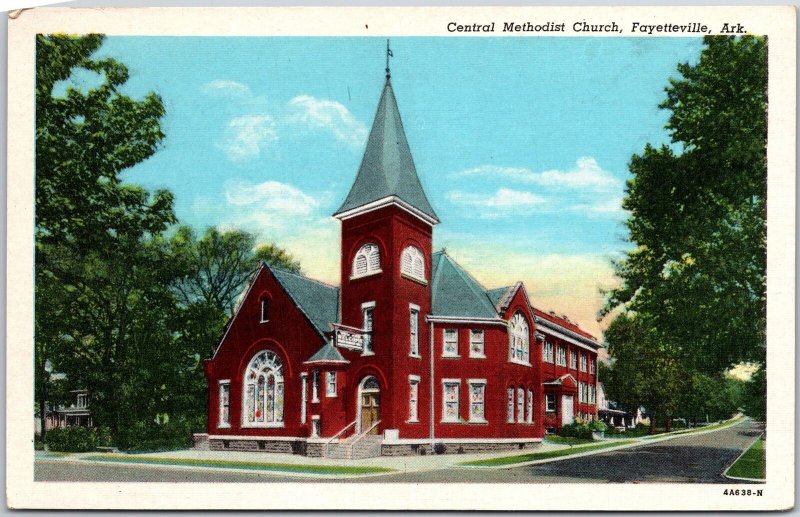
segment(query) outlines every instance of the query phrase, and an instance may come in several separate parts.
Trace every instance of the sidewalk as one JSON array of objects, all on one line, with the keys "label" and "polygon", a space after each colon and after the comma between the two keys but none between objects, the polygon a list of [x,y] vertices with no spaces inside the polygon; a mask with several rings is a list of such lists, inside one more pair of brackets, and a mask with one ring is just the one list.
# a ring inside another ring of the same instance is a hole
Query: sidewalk
[{"label": "sidewalk", "polygon": [[[609,452],[623,448],[634,447],[672,439],[687,434],[686,430],[664,435],[600,440],[593,444],[571,446],[543,441],[540,447],[535,450],[517,453],[510,451],[490,453],[430,455],[422,456],[384,456],[354,460],[318,458],[286,454],[233,451],[185,450],[137,454],[111,454],[94,452],[66,454],[36,451],[36,459],[42,461],[116,463],[132,466],[172,468],[202,469],[216,471],[250,471],[309,478],[359,478],[454,468],[507,468],[567,459],[576,457]],[[690,432],[699,434],[713,432],[743,422],[744,418],[735,418],[709,429],[701,428]],[[471,462],[488,463],[480,466],[463,466]],[[496,464],[491,460],[499,460]]]}]

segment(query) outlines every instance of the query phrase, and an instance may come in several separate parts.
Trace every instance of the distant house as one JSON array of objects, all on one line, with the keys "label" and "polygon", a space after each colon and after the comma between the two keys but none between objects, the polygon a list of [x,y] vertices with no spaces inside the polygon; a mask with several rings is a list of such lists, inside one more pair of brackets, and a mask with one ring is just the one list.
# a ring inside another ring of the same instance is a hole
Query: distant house
[{"label": "distant house", "polygon": [[606,398],[603,384],[598,381],[597,388],[597,398],[598,418],[610,426],[615,427],[633,427],[642,422],[642,413],[640,408],[637,408],[636,413],[632,413],[624,410],[615,401],[610,401]]},{"label": "distant house", "polygon": [[47,430],[74,426],[93,427],[93,421],[89,407],[89,397],[88,390],[74,390],[70,392],[74,396],[74,401],[68,406],[62,405],[52,408],[48,408],[45,421]]}]

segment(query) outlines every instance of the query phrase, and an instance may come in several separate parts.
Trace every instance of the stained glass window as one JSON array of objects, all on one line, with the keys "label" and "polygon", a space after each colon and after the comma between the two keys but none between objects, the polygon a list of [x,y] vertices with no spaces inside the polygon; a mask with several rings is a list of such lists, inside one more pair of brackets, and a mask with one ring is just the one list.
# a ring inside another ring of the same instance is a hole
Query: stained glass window
[{"label": "stained glass window", "polygon": [[411,422],[415,422],[418,421],[418,402],[419,380],[415,378],[409,379],[409,416],[408,420]]},{"label": "stained glass window", "polygon": [[457,330],[453,329],[444,329],[444,335],[443,356],[456,357],[458,356],[458,335]]},{"label": "stained glass window", "polygon": [[529,389],[527,392],[527,422],[532,424],[533,420],[533,390]]},{"label": "stained glass window", "polygon": [[476,357],[480,358],[485,357],[484,352],[484,330],[470,330],[470,357]]},{"label": "stained glass window", "polygon": [[525,418],[525,394],[524,389],[520,387],[517,390],[517,422],[524,422]]},{"label": "stained glass window", "polygon": [[230,424],[230,384],[227,382],[221,382],[219,385],[219,427],[228,427]]},{"label": "stained glass window", "polygon": [[513,387],[509,387],[507,395],[507,422],[512,423],[514,422],[514,406],[515,408],[514,399],[514,395],[515,391]]},{"label": "stained glass window", "polygon": [[529,352],[529,327],[523,315],[518,312],[512,318],[509,324],[510,328],[509,335],[509,358],[513,361],[526,363],[530,363]]},{"label": "stained glass window", "polygon": [[469,390],[470,388],[470,421],[474,421],[481,422],[485,421],[485,413],[484,409],[485,401],[485,380],[470,380]]},{"label": "stained glass window", "polygon": [[244,390],[245,425],[256,426],[264,426],[283,422],[283,386],[282,363],[276,354],[270,351],[262,351],[252,359],[245,371]]}]

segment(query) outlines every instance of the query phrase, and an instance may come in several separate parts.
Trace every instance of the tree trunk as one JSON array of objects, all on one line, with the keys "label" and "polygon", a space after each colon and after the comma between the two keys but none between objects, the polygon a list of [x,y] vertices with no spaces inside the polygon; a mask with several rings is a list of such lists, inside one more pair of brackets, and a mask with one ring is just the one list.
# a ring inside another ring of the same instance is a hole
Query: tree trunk
[{"label": "tree trunk", "polygon": [[671,432],[672,425],[671,424],[671,419],[672,421],[671,415],[667,414],[666,416],[665,414],[665,432]]},{"label": "tree trunk", "polygon": [[656,414],[654,413],[650,415],[650,421],[649,434],[652,435],[656,434]]}]

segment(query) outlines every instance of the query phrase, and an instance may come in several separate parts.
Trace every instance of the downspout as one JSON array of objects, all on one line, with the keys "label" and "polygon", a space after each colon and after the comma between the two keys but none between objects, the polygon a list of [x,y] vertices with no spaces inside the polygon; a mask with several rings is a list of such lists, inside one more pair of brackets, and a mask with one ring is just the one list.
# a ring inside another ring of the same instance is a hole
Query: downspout
[{"label": "downspout", "polygon": [[434,386],[434,327],[433,322],[429,322],[429,337],[430,369],[429,418],[429,429],[431,452],[432,454],[435,440],[435,436],[434,417],[435,413],[434,404],[435,391]]}]

